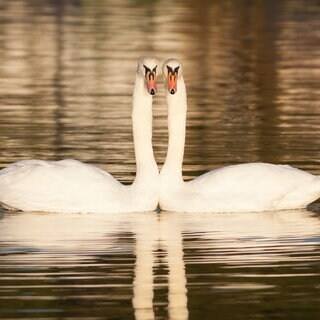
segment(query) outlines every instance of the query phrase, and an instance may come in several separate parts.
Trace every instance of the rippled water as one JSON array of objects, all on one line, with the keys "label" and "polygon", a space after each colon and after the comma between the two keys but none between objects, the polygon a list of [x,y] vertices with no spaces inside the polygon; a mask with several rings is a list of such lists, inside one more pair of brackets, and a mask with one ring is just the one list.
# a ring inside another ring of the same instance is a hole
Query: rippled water
[{"label": "rippled water", "polygon": [[318,215],[303,210],[297,211],[251,214],[201,214],[197,215],[170,213],[151,213],[110,215],[96,214],[43,214],[37,213],[5,214],[0,225],[1,243],[0,285],[1,305],[1,317],[8,319],[14,318],[97,319],[131,319],[134,314],[136,319],[189,319],[228,319],[316,319],[319,314],[320,266],[320,223]]},{"label": "rippled water", "polygon": [[[189,107],[184,172],[187,179],[214,168],[235,163],[259,161],[290,164],[314,174],[320,174],[320,57],[319,53],[320,23],[320,4],[317,0],[249,1],[171,1],[97,0],[71,1],[3,0],[0,4],[0,168],[19,160],[33,158],[57,160],[71,157],[100,166],[125,183],[132,181],[135,170],[131,128],[131,96],[137,59],[144,55],[154,55],[161,59],[173,56],[182,60],[188,92]],[[167,319],[318,319],[320,315],[320,227],[319,202],[312,207],[313,212],[304,210],[255,214],[200,214],[152,213],[109,215],[75,215],[35,213],[2,214],[0,222],[0,319]],[[154,146],[157,162],[161,167],[166,153],[167,137],[164,91],[160,83],[159,91],[154,100]]]}]

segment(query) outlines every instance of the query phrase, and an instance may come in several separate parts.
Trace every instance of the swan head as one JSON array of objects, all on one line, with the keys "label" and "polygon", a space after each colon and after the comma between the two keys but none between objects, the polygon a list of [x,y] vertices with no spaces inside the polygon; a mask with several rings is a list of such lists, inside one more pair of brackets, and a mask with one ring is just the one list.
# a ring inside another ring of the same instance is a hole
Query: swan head
[{"label": "swan head", "polygon": [[152,57],[144,57],[139,60],[137,70],[137,74],[145,79],[145,83],[146,87],[147,90],[150,95],[154,95],[157,91],[156,82],[159,69],[157,68],[159,64],[158,60]]},{"label": "swan head", "polygon": [[178,59],[170,58],[163,63],[162,70],[165,80],[165,84],[169,93],[171,94],[175,94],[177,90],[177,83],[182,74],[182,68],[181,64]]}]

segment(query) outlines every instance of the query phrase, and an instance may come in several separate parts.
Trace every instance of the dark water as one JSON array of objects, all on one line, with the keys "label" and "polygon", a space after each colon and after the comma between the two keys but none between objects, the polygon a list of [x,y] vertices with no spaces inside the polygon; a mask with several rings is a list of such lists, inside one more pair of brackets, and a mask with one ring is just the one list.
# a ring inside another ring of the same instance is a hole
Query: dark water
[{"label": "dark water", "polygon": [[251,214],[203,214],[151,213],[110,215],[96,214],[43,214],[29,213],[4,215],[0,225],[1,242],[0,285],[1,317],[5,319],[70,319],[139,319],[189,319],[212,319],[317,319],[320,311],[320,226],[319,215],[304,210],[298,211]]},{"label": "dark water", "polygon": [[[141,56],[150,55],[163,59],[174,56],[182,60],[188,92],[189,107],[184,172],[186,178],[191,178],[207,170],[230,164],[259,161],[286,164],[320,175],[320,1],[265,1],[167,1],[91,0],[75,1],[1,0],[0,5],[0,168],[18,160],[36,158],[51,160],[73,158],[100,166],[125,183],[132,181],[135,169],[131,127],[131,98],[136,62]],[[0,222],[0,319],[7,319],[260,319],[320,319],[320,219],[319,202],[310,210],[253,214],[196,214],[156,213],[109,215],[77,215],[28,213],[16,214],[3,213]],[[159,91],[154,100],[154,146],[157,162],[161,167],[166,153],[167,136],[164,94],[160,79]]]}]

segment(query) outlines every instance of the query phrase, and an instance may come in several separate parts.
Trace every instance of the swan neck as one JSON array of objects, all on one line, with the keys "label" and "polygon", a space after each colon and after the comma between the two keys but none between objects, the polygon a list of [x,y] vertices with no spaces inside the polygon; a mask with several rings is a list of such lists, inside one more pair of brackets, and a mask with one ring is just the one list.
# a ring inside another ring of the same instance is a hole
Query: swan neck
[{"label": "swan neck", "polygon": [[184,80],[181,75],[178,81],[177,92],[173,95],[167,92],[168,118],[168,145],[167,156],[163,167],[161,172],[163,176],[164,175],[170,176],[170,180],[176,178],[182,181],[182,168],[184,152],[186,125],[187,104],[187,100],[186,91]]},{"label": "swan neck", "polygon": [[158,175],[158,169],[154,157],[152,145],[152,97],[146,90],[144,80],[137,74],[136,78],[133,96],[132,124],[135,155],[136,161],[136,174],[135,183],[139,182],[144,183]]}]

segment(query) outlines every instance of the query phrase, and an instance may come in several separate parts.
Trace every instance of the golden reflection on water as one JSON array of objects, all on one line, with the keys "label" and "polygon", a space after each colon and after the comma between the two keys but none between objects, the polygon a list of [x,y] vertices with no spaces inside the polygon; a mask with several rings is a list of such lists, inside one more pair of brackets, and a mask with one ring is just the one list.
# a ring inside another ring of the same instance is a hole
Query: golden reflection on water
[{"label": "golden reflection on water", "polygon": [[[305,5],[302,1],[266,1],[252,2],[249,7],[242,1],[215,2],[207,1],[183,1],[173,4],[168,0],[145,2],[124,0],[118,1],[103,1],[63,2],[50,2],[4,1],[0,14],[5,17],[0,30],[3,50],[0,59],[0,131],[1,167],[15,161],[28,158],[59,159],[70,157],[99,165],[124,181],[131,181],[135,170],[130,118],[131,98],[136,62],[141,55],[151,54],[163,59],[173,55],[183,61],[189,100],[188,124],[184,170],[186,177],[192,177],[205,170],[233,163],[261,161],[276,163],[289,163],[316,174],[319,173],[319,93],[317,89],[320,72],[320,63],[316,41],[319,35],[319,7],[314,0]],[[163,163],[166,151],[167,136],[164,91],[160,80],[159,91],[154,100],[154,147],[159,166]]]},{"label": "golden reflection on water", "polygon": [[[270,295],[276,300],[280,294],[284,300],[287,293],[282,292],[285,279],[295,278],[296,284],[304,277],[314,278],[319,276],[319,269],[316,265],[319,258],[319,244],[320,222],[318,217],[305,210],[251,214],[202,214],[196,215],[168,212],[159,214],[153,213],[105,215],[101,214],[43,214],[39,213],[5,214],[0,225],[1,242],[0,249],[2,256],[0,266],[1,297],[8,302],[6,309],[12,311],[11,298],[23,299],[23,292],[31,294],[30,302],[45,299],[46,294],[52,296],[48,308],[56,309],[62,296],[65,302],[60,308],[70,313],[69,299],[76,297],[84,306],[93,298],[99,303],[92,309],[97,316],[108,310],[115,313],[118,307],[115,301],[128,301],[131,297],[136,319],[154,319],[167,313],[168,319],[188,319],[188,314],[197,310],[191,310],[197,303],[197,308],[206,303],[214,310],[215,306],[209,302],[223,292],[231,294],[221,306],[227,304],[230,313],[230,302],[237,308],[233,299],[235,293],[242,300],[243,296]],[[86,314],[82,309],[72,308],[73,316],[78,315],[85,318]],[[208,295],[196,302],[201,297],[200,288]],[[311,291],[304,294],[312,296]],[[44,288],[51,289],[45,293]]]},{"label": "golden reflection on water", "polygon": [[[72,158],[98,165],[126,183],[133,179],[135,168],[131,128],[131,97],[137,59],[145,55],[153,55],[161,59],[173,56],[182,60],[188,92],[189,107],[184,172],[186,178],[194,177],[206,170],[235,163],[259,161],[290,164],[315,174],[320,174],[320,111],[319,100],[320,58],[319,53],[320,7],[317,0],[251,1],[173,1],[110,0],[70,1],[2,0],[0,8],[0,168],[19,160],[33,158],[52,160]],[[199,319],[211,314],[228,320],[236,314],[246,319],[253,314],[260,318],[294,313],[297,318],[319,313],[318,285],[314,278],[319,277],[319,216],[306,211],[258,214],[192,215],[170,213],[108,216],[97,215],[5,214],[0,221],[0,295],[10,316],[17,317],[31,309],[24,301],[30,301],[35,316],[53,317],[104,318],[112,312],[126,318],[155,319],[160,317],[174,319]],[[154,147],[157,161],[160,167],[165,159],[167,141],[166,107],[163,87],[159,78],[159,90],[154,99]]]}]

